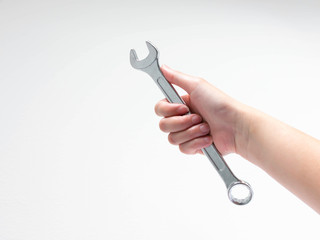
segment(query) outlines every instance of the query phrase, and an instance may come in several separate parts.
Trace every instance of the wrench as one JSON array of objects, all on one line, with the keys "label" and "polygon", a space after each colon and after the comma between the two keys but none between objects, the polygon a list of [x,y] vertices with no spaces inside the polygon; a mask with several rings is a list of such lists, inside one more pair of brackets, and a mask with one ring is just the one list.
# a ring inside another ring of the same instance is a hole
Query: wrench
[{"label": "wrench", "polygon": [[[244,205],[250,202],[253,196],[253,192],[250,185],[246,182],[238,179],[232,172],[226,163],[222,156],[216,148],[214,144],[202,149],[202,151],[207,157],[215,168],[223,180],[227,188],[228,196],[231,202],[238,205]],[[146,72],[155,82],[161,90],[170,103],[178,103],[185,104],[171,84],[165,78],[160,69],[158,61],[158,51],[150,42],[146,41],[147,49],[148,47],[149,52],[148,56],[142,60],[138,60],[138,58],[135,50],[131,48],[130,55],[130,62],[133,68]],[[239,189],[241,195],[239,198]],[[245,195],[243,191],[243,190],[245,190]],[[242,189],[238,187],[244,188]]]}]

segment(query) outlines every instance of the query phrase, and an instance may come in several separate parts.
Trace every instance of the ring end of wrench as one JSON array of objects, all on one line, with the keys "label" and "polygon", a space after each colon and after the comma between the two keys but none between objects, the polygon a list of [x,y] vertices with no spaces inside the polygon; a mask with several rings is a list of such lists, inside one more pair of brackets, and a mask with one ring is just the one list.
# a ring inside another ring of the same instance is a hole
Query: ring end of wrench
[{"label": "ring end of wrench", "polygon": [[[248,204],[251,200],[253,196],[253,192],[251,187],[249,183],[245,182],[246,181],[238,180],[240,181],[233,182],[228,188],[228,196],[231,202],[237,205],[244,205]],[[232,192],[236,190],[236,188],[240,188],[238,187],[247,189],[245,191],[247,192],[245,197],[242,196],[238,197]]]}]

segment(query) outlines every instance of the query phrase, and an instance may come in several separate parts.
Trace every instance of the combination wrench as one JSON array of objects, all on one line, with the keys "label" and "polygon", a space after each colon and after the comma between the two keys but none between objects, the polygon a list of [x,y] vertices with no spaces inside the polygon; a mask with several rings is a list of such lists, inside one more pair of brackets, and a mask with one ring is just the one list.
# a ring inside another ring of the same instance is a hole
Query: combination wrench
[{"label": "combination wrench", "polygon": [[[223,180],[227,188],[228,196],[230,200],[235,204],[240,205],[244,205],[250,202],[252,198],[253,192],[251,186],[247,182],[240,180],[234,175],[217,149],[216,149],[214,143],[208,147],[202,149],[202,151],[207,157],[215,168]],[[159,66],[158,59],[158,51],[151,43],[147,41],[146,43],[149,53],[147,57],[143,60],[139,60],[135,50],[131,48],[130,55],[130,62],[132,67],[139,70],[146,72],[155,82],[161,90],[169,102],[174,103],[186,104],[181,98],[174,88],[166,79],[162,73]],[[240,198],[239,195],[239,187],[244,188],[240,190]],[[245,193],[243,197],[243,190]]]}]

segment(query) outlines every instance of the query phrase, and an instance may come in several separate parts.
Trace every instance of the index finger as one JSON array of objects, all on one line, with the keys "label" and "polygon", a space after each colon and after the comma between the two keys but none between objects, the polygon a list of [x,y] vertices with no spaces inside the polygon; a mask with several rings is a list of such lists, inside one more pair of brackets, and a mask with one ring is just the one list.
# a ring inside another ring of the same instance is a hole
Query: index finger
[{"label": "index finger", "polygon": [[186,114],[189,110],[189,109],[186,105],[182,104],[173,103],[169,103],[167,99],[163,99],[156,104],[154,109],[156,114],[159,116],[163,117],[167,117]]}]

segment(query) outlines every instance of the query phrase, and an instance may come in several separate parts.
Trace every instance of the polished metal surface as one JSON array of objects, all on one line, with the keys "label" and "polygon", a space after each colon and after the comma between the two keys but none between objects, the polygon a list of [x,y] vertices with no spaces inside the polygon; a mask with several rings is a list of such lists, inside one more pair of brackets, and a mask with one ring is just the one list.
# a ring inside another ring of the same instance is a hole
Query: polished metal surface
[{"label": "polished metal surface", "polygon": [[[238,179],[232,172],[219,152],[213,144],[201,150],[207,157],[215,168],[223,180],[227,188],[229,200],[238,205],[244,205],[250,202],[252,198],[253,192],[250,185],[243,181]],[[149,52],[148,56],[144,60],[139,60],[136,53],[134,49],[131,49],[130,54],[130,62],[133,68],[138,69],[147,73],[155,82],[161,90],[170,103],[178,103],[185,104],[171,84],[166,80],[161,71],[159,66],[158,59],[158,50],[148,41],[146,42]],[[247,190],[246,196],[236,197],[232,192],[233,188],[243,186]]]}]

